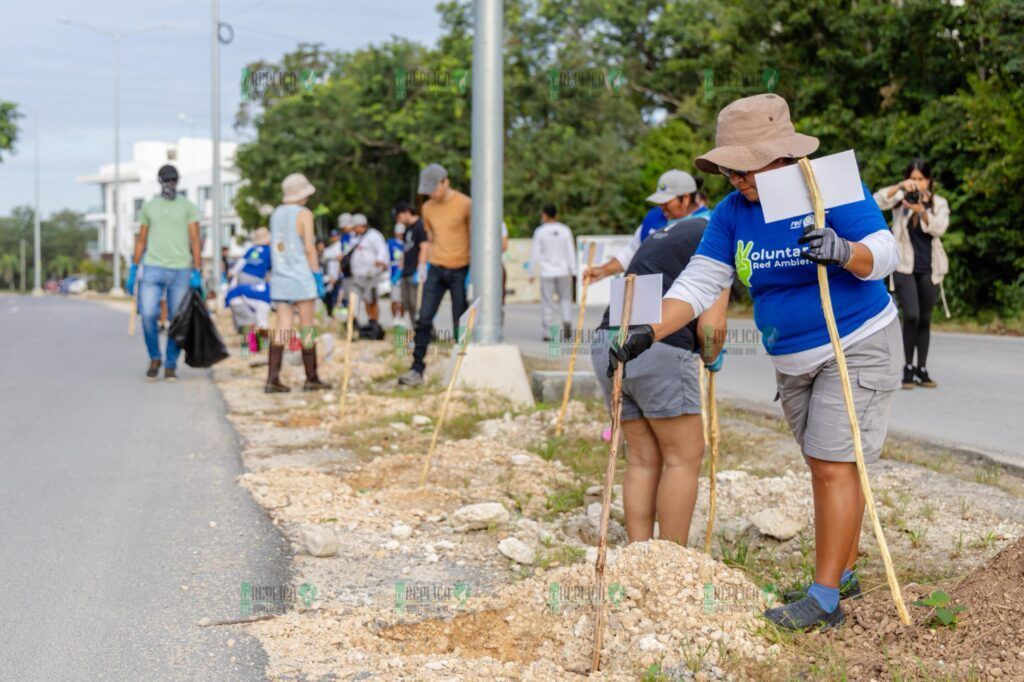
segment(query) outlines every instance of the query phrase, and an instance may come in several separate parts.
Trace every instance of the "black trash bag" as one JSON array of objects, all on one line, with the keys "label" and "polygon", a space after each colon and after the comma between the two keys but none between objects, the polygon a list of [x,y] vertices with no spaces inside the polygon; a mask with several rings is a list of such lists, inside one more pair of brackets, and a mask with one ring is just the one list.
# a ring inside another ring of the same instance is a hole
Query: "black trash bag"
[{"label": "black trash bag", "polygon": [[168,330],[168,336],[174,339],[185,354],[185,363],[191,367],[198,368],[209,367],[228,357],[228,352],[209,313],[200,291],[191,289],[189,294],[183,299]]}]

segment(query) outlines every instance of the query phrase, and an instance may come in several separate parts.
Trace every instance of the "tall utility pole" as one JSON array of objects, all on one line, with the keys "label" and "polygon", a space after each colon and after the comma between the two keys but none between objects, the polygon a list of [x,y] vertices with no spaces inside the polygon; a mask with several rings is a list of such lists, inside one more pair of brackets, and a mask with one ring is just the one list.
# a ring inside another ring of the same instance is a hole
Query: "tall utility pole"
[{"label": "tall utility pole", "polygon": [[114,176],[112,193],[114,222],[113,245],[113,286],[109,294],[116,296],[124,295],[121,280],[120,254],[121,248],[119,192],[120,176],[119,162],[120,158],[120,76],[119,69],[120,41],[124,38],[159,29],[169,29],[168,25],[164,24],[137,29],[126,33],[115,32],[93,26],[76,20],[58,19],[58,23],[81,27],[104,35],[113,40],[114,109]]},{"label": "tall utility pole", "polygon": [[211,0],[212,12],[211,41],[211,124],[213,146],[212,153],[212,181],[211,185],[212,209],[211,223],[212,249],[212,272],[213,282],[211,290],[215,292],[215,301],[219,301],[221,262],[221,199],[222,195],[221,178],[221,134],[219,52],[220,37],[219,0]]},{"label": "tall utility pole", "polygon": [[501,314],[501,228],[503,209],[503,0],[476,0],[474,8],[475,18],[472,75],[472,179],[471,183],[472,205],[472,270],[474,292],[481,300],[476,323],[476,341],[483,344],[498,344],[502,341]]},{"label": "tall utility pole", "polygon": [[[41,279],[42,264],[41,257],[41,216],[40,193],[40,166],[39,119],[37,113],[35,122],[34,139],[34,201],[35,205],[34,216],[34,244],[33,257],[34,271],[32,296],[42,296]],[[22,255],[22,289],[24,289],[24,244],[23,242]]]}]

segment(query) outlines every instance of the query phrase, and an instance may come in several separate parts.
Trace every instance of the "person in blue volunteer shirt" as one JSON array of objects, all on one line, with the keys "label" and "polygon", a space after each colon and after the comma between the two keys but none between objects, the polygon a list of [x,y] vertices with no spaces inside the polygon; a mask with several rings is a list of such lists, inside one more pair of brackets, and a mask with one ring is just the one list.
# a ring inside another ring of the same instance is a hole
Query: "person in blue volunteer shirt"
[{"label": "person in blue volunteer shirt", "polygon": [[400,286],[404,256],[404,238],[407,227],[401,222],[396,221],[393,230],[393,236],[387,239],[387,247],[389,255],[389,277],[392,319],[398,319],[404,314],[401,295]]},{"label": "person in blue volunteer shirt", "polygon": [[756,174],[795,163],[818,148],[818,139],[795,132],[785,99],[769,93],[733,101],[718,114],[716,148],[695,160],[699,170],[726,174],[735,190],[717,205],[694,257],[663,298],[661,324],[632,327],[623,345],[609,350],[610,366],[636,358],[655,342],[682,327],[714,303],[735,277],[750,290],[755,320],[776,371],[778,398],[811,472],[815,517],[815,578],[810,588],[785,595],[785,605],[767,610],[765,616],[780,627],[794,630],[835,628],[844,620],[840,599],[861,593],[854,571],[864,505],[836,359],[829,340],[817,283],[817,265],[826,265],[837,326],[846,355],[860,426],[865,462],[878,460],[886,434],[892,397],[901,380],[902,348],[897,311],[882,281],[897,267],[898,249],[880,211],[866,187],[861,200],[828,210],[823,229],[814,229],[813,215],[764,223]]},{"label": "person in blue volunteer shirt", "polygon": [[669,201],[678,201],[681,205],[669,207],[667,202],[660,203],[649,210],[642,222],[636,229],[629,243],[621,248],[612,258],[603,264],[586,269],[583,274],[584,279],[593,282],[626,270],[641,244],[655,232],[663,229],[671,222],[678,218],[673,217],[677,212],[692,218],[710,218],[711,212],[707,207],[699,204],[697,200],[699,185],[692,175],[684,171],[673,169],[662,174],[659,179],[656,194],[670,197]]},{"label": "person in blue volunteer shirt", "polygon": [[248,284],[256,284],[264,282],[267,278],[271,266],[270,237],[270,230],[264,226],[253,231],[252,239],[253,243],[246,251],[244,255],[234,263],[228,274],[233,281],[233,286]]}]

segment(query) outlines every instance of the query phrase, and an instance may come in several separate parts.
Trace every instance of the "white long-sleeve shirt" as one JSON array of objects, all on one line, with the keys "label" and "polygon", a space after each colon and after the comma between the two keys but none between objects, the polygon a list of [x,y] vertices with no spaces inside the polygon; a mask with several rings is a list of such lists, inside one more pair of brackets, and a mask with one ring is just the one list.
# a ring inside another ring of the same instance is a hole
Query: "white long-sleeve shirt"
[{"label": "white long-sleeve shirt", "polygon": [[623,272],[627,269],[633,257],[641,244],[641,236],[643,225],[637,227],[628,244],[624,245],[613,257],[621,265]]},{"label": "white long-sleeve shirt", "polygon": [[545,278],[564,277],[576,274],[576,249],[574,240],[571,230],[565,225],[559,222],[546,222],[535,229],[532,240],[528,271],[531,278],[538,276]]},{"label": "white long-sleeve shirt", "polygon": [[382,234],[376,228],[368,228],[364,235],[353,235],[350,244],[350,249],[353,253],[350,264],[353,277],[366,277],[383,271],[383,266],[377,265],[377,261],[386,265],[390,260],[390,256],[386,241]]}]

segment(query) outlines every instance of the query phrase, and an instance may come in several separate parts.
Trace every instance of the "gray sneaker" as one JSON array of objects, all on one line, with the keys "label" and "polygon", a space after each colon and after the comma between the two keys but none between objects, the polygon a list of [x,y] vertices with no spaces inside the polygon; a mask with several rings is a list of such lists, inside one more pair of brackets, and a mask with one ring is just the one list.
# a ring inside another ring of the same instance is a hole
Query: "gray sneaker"
[{"label": "gray sneaker", "polygon": [[414,387],[423,385],[424,381],[422,373],[411,368],[408,372],[399,377],[398,382],[400,385]]}]

